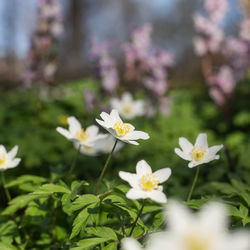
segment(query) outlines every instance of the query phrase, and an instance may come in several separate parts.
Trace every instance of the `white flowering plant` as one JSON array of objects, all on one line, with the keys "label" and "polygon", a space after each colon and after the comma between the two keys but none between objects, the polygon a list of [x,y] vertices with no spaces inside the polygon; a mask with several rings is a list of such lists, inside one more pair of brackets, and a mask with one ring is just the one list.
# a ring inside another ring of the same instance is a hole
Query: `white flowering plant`
[{"label": "white flowering plant", "polygon": [[[249,213],[250,198],[247,150],[248,144],[235,135],[224,141],[217,133],[201,125],[189,95],[183,92],[175,96],[177,104],[173,104],[173,113],[168,117],[159,116],[155,119],[141,117],[130,120],[120,114],[118,110],[100,111],[97,115],[82,111],[81,101],[81,96],[74,95],[79,92],[73,89],[68,97],[59,101],[55,109],[54,104],[40,98],[41,106],[35,106],[37,99],[30,99],[31,105],[39,110],[35,113],[42,125],[33,122],[33,116],[27,116],[26,110],[20,111],[19,119],[24,124],[14,122],[3,128],[1,135],[0,157],[1,179],[0,249],[52,249],[100,249],[126,249],[215,250],[250,250],[248,241],[250,220]],[[20,132],[6,141],[5,135],[10,134],[13,128]],[[215,198],[221,200],[216,206],[206,204]],[[11,121],[11,115],[6,112],[4,122]],[[226,215],[231,218],[231,225],[228,230]],[[21,100],[25,103],[29,101],[24,95]],[[239,127],[242,127],[242,118],[238,118]],[[236,152],[243,152],[238,155],[240,160],[235,159]],[[170,201],[177,196],[179,202]]]}]

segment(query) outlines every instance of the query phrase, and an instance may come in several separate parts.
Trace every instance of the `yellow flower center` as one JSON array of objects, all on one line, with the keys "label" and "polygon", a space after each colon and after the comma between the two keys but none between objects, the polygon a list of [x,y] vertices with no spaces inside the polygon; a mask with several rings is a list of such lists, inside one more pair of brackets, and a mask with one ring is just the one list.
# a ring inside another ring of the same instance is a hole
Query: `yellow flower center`
[{"label": "yellow flower center", "polygon": [[60,115],[58,118],[58,119],[60,123],[60,124],[65,125],[69,124],[68,123],[67,120],[68,116],[64,115]]},{"label": "yellow flower center", "polygon": [[85,151],[90,151],[94,148],[90,146],[85,146],[84,144],[84,147]]},{"label": "yellow flower center", "polygon": [[120,122],[116,122],[113,127],[115,129],[118,136],[124,136],[129,133],[130,129],[129,125],[122,123],[124,122],[118,121]]},{"label": "yellow flower center", "polygon": [[83,129],[79,130],[76,132],[76,138],[81,141],[86,141],[89,136],[89,133]]},{"label": "yellow flower center", "polygon": [[124,113],[127,114],[131,114],[132,112],[132,106],[130,105],[124,105],[123,110]]},{"label": "yellow flower center", "polygon": [[204,158],[206,151],[204,148],[200,147],[194,147],[192,150],[192,156],[194,160],[198,162],[202,160]]},{"label": "yellow flower center", "polygon": [[4,164],[5,164],[6,160],[6,155],[2,153],[1,155],[0,153],[0,166]]},{"label": "yellow flower center", "polygon": [[206,250],[210,249],[211,244],[208,237],[205,237],[201,235],[193,234],[189,234],[191,235],[188,235],[185,242],[186,248],[188,250]]},{"label": "yellow flower center", "polygon": [[147,173],[147,174],[142,176],[141,181],[141,185],[142,189],[144,189],[146,191],[151,191],[155,189],[157,189],[159,183],[158,179],[157,181],[153,174]]}]

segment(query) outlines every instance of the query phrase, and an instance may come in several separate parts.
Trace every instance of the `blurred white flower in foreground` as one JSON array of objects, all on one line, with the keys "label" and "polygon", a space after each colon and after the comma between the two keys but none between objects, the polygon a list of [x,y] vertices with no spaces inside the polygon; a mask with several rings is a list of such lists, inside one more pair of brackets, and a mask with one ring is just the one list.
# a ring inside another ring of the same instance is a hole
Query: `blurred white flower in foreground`
[{"label": "blurred white flower in foreground", "polygon": [[96,119],[97,123],[100,125],[109,132],[116,138],[124,142],[136,145],[140,144],[134,140],[142,139],[144,140],[149,139],[149,135],[147,133],[140,131],[136,131],[133,125],[132,125],[128,123],[124,123],[121,119],[117,110],[113,109],[110,114],[103,112],[100,115],[103,120]]},{"label": "blurred white flower in foreground", "polygon": [[105,138],[108,135],[103,134],[99,134],[99,129],[96,125],[92,125],[86,128],[86,130],[83,129],[80,123],[75,117],[72,116],[67,118],[67,121],[69,125],[69,130],[59,127],[56,128],[57,132],[58,132],[67,138],[67,139],[76,143],[79,145],[89,146],[93,146],[95,142],[97,140]]},{"label": "blurred white flower in foreground", "polygon": [[165,195],[162,191],[163,187],[158,184],[165,182],[170,177],[171,173],[171,168],[165,168],[155,171],[157,172],[152,173],[151,167],[147,163],[145,160],[142,160],[137,163],[136,168],[136,174],[128,173],[129,172],[120,171],[119,174],[120,178],[126,181],[131,185],[132,189],[129,190],[126,195],[128,199],[144,199],[149,198],[157,202],[162,203],[168,202]]},{"label": "blurred white flower in foreground", "polygon": [[[104,154],[110,153],[113,147],[115,142],[115,138],[111,135],[108,134],[106,137],[95,141],[92,146],[81,145],[80,152],[80,153],[91,156],[95,156],[103,153]],[[114,151],[115,152],[119,151],[123,145],[123,143],[119,142],[118,142]],[[77,150],[79,147],[79,142],[74,142],[74,145]]]},{"label": "blurred white flower in foreground", "polygon": [[127,92],[124,92],[121,98],[122,99],[112,98],[110,102],[111,104],[111,108],[114,109],[118,110],[119,114],[124,118],[128,120],[134,119],[135,117],[139,116],[143,116],[145,113],[145,102],[142,100],[133,100],[133,98],[131,94]]},{"label": "blurred white flower in foreground", "polygon": [[[146,249],[151,250],[250,250],[250,233],[246,231],[237,231],[233,233],[228,233],[227,228],[228,223],[227,219],[225,206],[219,203],[212,202],[207,205],[205,205],[197,215],[193,215],[187,208],[178,202],[172,201],[167,206],[166,214],[168,226],[167,231],[159,233],[149,239]],[[123,250],[137,250],[141,249],[135,240],[127,238],[128,239],[123,240]]]},{"label": "blurred white flower in foreground", "polygon": [[219,155],[216,155],[219,150],[224,146],[222,145],[218,145],[210,147],[208,147],[207,138],[207,137],[206,133],[200,133],[197,138],[194,147],[186,138],[182,137],[179,138],[179,144],[182,150],[182,152],[179,148],[175,148],[175,153],[185,160],[190,161],[188,165],[189,168],[192,168],[198,165],[205,163],[207,163],[215,159],[219,159]]},{"label": "blurred white flower in foreground", "polygon": [[14,146],[10,152],[7,152],[4,146],[2,145],[0,145],[0,171],[6,170],[7,169],[16,167],[20,162],[22,160],[19,158],[15,158],[16,155],[18,150],[18,145]]}]

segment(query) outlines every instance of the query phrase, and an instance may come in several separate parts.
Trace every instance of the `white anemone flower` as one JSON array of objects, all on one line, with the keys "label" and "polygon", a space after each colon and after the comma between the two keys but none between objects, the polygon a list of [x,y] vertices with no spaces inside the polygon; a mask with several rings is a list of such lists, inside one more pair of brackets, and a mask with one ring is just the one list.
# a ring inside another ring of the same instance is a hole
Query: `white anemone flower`
[{"label": "white anemone flower", "polygon": [[113,109],[110,114],[103,112],[100,115],[103,120],[96,119],[97,123],[100,125],[109,132],[116,138],[124,142],[129,143],[134,145],[138,145],[140,144],[134,140],[142,139],[144,140],[149,139],[149,135],[147,133],[140,131],[136,131],[133,125],[132,125],[128,123],[124,123],[121,119],[117,110]]},{"label": "white anemone flower", "polygon": [[16,155],[18,150],[18,146],[17,145],[12,148],[8,153],[3,145],[0,145],[0,171],[6,170],[7,169],[16,167],[20,162],[22,160],[19,158],[15,158]]},{"label": "white anemone flower", "polygon": [[216,153],[224,146],[222,145],[218,145],[210,147],[208,147],[207,138],[207,137],[206,133],[200,133],[197,138],[195,144],[196,145],[191,144],[186,138],[182,137],[179,138],[179,144],[182,150],[182,152],[179,148],[175,148],[175,153],[185,160],[190,161],[188,165],[189,168],[192,168],[198,165],[205,163],[207,163],[215,159],[219,159],[220,156]]},{"label": "white anemone flower", "polygon": [[[145,249],[150,250],[250,250],[250,233],[242,230],[237,230],[233,233],[228,233],[227,228],[228,223],[227,216],[227,212],[224,205],[214,202],[205,205],[198,214],[194,215],[188,208],[176,201],[170,201],[166,210],[166,217],[168,228],[163,232],[157,233],[148,239]],[[142,249],[136,240],[129,238],[122,240],[122,250],[138,250]]]},{"label": "white anemone flower", "polygon": [[94,142],[97,140],[105,138],[108,135],[100,134],[99,133],[99,129],[96,125],[92,125],[86,128],[86,130],[82,128],[81,124],[80,123],[75,117],[72,116],[67,118],[67,121],[69,125],[69,130],[59,127],[56,128],[57,132],[58,132],[64,136],[69,140],[73,142],[78,143],[78,145],[91,146],[93,146]]},{"label": "white anemone flower", "polygon": [[150,240],[147,249],[154,250],[163,250],[167,249],[174,250],[250,250],[250,233],[239,231],[232,233],[227,233],[227,227],[228,223],[227,216],[227,211],[224,205],[220,203],[214,202],[209,203],[203,207],[199,213],[195,215],[187,208],[178,202],[172,200],[167,207],[166,214],[166,219],[168,224],[168,228],[166,232],[161,233]]},{"label": "white anemone flower", "polygon": [[145,160],[142,160],[137,163],[136,168],[136,174],[128,173],[129,172],[120,171],[119,174],[120,178],[126,181],[130,184],[132,188],[126,194],[127,198],[132,199],[145,199],[149,198],[157,202],[162,203],[166,203],[167,199],[165,195],[162,191],[163,191],[163,187],[158,184],[165,182],[170,177],[171,173],[171,168],[165,168],[155,171],[157,172],[152,173],[152,170]]},{"label": "white anemone flower", "polygon": [[134,119],[135,117],[142,116],[145,114],[145,102],[142,100],[134,100],[131,94],[127,92],[124,92],[121,98],[122,99],[112,98],[110,102],[112,110],[113,109],[114,109],[118,110],[119,114],[125,119],[130,120]]}]

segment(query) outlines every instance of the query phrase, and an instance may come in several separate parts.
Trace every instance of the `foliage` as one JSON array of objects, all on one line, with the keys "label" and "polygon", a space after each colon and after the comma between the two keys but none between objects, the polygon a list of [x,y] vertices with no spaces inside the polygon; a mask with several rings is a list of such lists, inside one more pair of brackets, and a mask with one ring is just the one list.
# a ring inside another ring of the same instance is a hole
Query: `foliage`
[{"label": "foliage", "polygon": [[[244,98],[235,107],[234,113],[229,120],[222,120],[220,111],[202,93],[188,90],[171,90],[173,102],[170,115],[166,117],[159,114],[153,118],[139,118],[132,122],[137,128],[150,134],[150,141],[141,142],[139,146],[127,145],[114,155],[99,194],[94,195],[95,182],[106,160],[106,155],[94,157],[81,155],[78,159],[77,166],[70,176],[68,172],[76,151],[55,129],[64,120],[64,116],[75,115],[86,126],[93,123],[97,113],[88,114],[84,106],[82,88],[93,83],[87,79],[81,82],[70,83],[60,87],[45,89],[20,90],[10,91],[1,97],[0,114],[1,129],[0,140],[8,149],[17,144],[21,150],[18,154],[23,160],[17,168],[6,171],[7,187],[11,193],[12,199],[8,204],[1,187],[0,242],[0,249],[104,249],[108,250],[120,248],[120,240],[131,233],[131,229],[141,207],[141,201],[128,200],[125,195],[129,188],[118,178],[118,170],[134,171],[136,162],[144,158],[155,170],[165,167],[172,168],[172,176],[164,186],[164,190],[169,197],[176,197],[182,200],[186,199],[195,170],[187,168],[187,163],[174,154],[174,148],[178,146],[178,138],[182,136],[194,141],[198,133],[206,131],[211,145],[225,142],[225,150],[221,154],[221,160],[201,166],[200,176],[192,200],[187,203],[192,209],[199,209],[203,204],[212,199],[220,199],[228,205],[232,221],[232,227],[249,227],[250,223],[249,209],[250,205],[250,171],[250,161],[248,156],[250,147],[248,126],[250,113],[244,103]],[[163,206],[147,199],[142,215],[138,220],[132,235],[142,241],[148,235],[157,230],[164,228]],[[246,96],[246,91],[239,88],[235,98]]]}]

